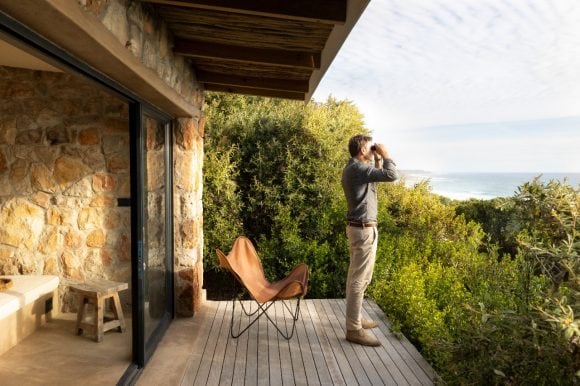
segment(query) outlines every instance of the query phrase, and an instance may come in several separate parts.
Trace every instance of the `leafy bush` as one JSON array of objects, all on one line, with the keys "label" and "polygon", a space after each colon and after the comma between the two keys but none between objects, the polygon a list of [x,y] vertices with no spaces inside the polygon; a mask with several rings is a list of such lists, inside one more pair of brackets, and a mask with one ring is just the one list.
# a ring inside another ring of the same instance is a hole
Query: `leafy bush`
[{"label": "leafy bush", "polygon": [[[304,104],[299,102],[262,98],[210,93],[207,98],[206,156],[204,209],[205,261],[215,265],[215,259],[212,254],[213,249],[233,241],[237,235],[244,234],[252,239],[257,247],[267,274],[272,279],[284,276],[296,263],[305,262],[310,266],[310,297],[343,297],[348,263],[345,230],[345,201],[339,176],[349,157],[346,142],[352,135],[367,132],[362,123],[362,116],[352,104],[331,99],[322,104]],[[232,221],[229,229],[223,220]],[[212,154],[219,154],[219,159],[213,159]]]}]

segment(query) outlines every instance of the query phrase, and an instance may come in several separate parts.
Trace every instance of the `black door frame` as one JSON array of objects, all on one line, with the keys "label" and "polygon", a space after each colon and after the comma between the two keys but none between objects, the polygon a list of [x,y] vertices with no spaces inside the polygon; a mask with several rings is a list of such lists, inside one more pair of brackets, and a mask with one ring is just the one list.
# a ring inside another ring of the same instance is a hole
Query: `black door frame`
[{"label": "black door frame", "polygon": [[[130,138],[131,148],[131,170],[139,171],[131,173],[132,218],[131,223],[137,225],[132,230],[132,237],[136,242],[131,243],[133,256],[131,270],[133,309],[133,343],[134,361],[138,368],[143,368],[149,360],[168,327],[174,316],[173,255],[173,156],[172,149],[173,137],[170,117],[141,104],[130,104],[130,121],[134,123]],[[156,327],[149,340],[145,341],[144,308],[145,299],[144,274],[144,225],[146,220],[144,194],[143,186],[145,186],[145,141],[143,119],[145,115],[164,121],[165,129],[165,150],[164,154],[165,168],[165,182],[166,190],[165,203],[166,246],[165,254],[166,272],[165,283],[167,296],[165,300],[165,312],[160,324]]]},{"label": "black door frame", "polygon": [[130,114],[129,118],[131,171],[131,252],[133,257],[131,261],[131,271],[133,311],[133,334],[132,345],[133,355],[132,362],[118,382],[119,385],[134,384],[152,353],[159,342],[174,316],[173,295],[173,207],[172,176],[173,172],[172,137],[172,126],[166,132],[167,151],[165,155],[167,168],[166,219],[167,229],[166,250],[171,262],[168,273],[171,286],[168,292],[168,306],[171,318],[156,329],[149,345],[144,340],[144,325],[138,321],[143,319],[143,305],[135,306],[135,301],[144,302],[142,288],[139,292],[139,271],[136,261],[142,261],[142,238],[133,236],[141,234],[143,215],[142,185],[137,184],[143,181],[142,147],[143,139],[141,127],[143,113],[147,112],[153,116],[171,122],[171,116],[157,109],[135,93],[70,54],[0,10],[0,38],[26,50],[31,50],[48,63],[69,72],[77,74],[107,89],[120,99],[129,104]]}]

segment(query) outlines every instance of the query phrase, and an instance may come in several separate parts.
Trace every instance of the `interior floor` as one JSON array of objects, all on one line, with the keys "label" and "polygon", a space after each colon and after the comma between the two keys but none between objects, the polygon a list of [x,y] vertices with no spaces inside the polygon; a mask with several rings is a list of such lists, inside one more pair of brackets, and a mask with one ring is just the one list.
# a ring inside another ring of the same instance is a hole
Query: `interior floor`
[{"label": "interior floor", "polygon": [[95,342],[90,335],[75,335],[76,313],[64,313],[54,317],[52,321],[43,325],[34,333],[0,356],[0,384],[4,386],[39,385],[115,385],[121,377],[131,362],[131,319],[130,312],[125,311],[126,332],[121,333],[114,329],[104,333],[104,339],[99,343]]}]

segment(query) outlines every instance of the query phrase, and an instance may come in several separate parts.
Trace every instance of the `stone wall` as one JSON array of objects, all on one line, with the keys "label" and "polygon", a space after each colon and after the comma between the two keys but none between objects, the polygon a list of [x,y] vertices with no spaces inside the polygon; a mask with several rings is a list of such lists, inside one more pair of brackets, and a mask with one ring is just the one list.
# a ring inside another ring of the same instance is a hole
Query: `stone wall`
[{"label": "stone wall", "polygon": [[204,119],[197,120],[191,119],[178,119],[175,126],[174,135],[174,246],[175,272],[175,295],[176,309],[179,315],[185,316],[192,315],[205,298],[202,288],[203,284],[203,217],[202,198],[203,176],[202,172],[203,156]]},{"label": "stone wall", "polygon": [[77,0],[82,9],[95,15],[102,23],[117,39],[123,46],[139,59],[141,63],[152,70],[167,84],[193,105],[201,109],[203,101],[203,91],[196,81],[195,75],[187,59],[173,54],[173,38],[167,26],[155,12],[154,6],[133,0]]},{"label": "stone wall", "polygon": [[[178,316],[191,316],[204,299],[202,288],[203,284],[203,233],[202,188],[203,135],[204,119],[202,115],[195,117],[178,119],[174,126],[174,238],[175,278],[175,308]],[[117,39],[120,43],[168,85],[176,91],[186,100],[201,111],[203,103],[203,92],[187,59],[173,54],[173,38],[165,23],[156,13],[153,5],[131,0],[77,0],[82,9],[94,15]]]},{"label": "stone wall", "polygon": [[[0,188],[0,274],[50,274],[61,276],[61,296],[69,281],[99,278],[130,282],[130,207],[117,207],[117,198],[130,196],[130,178],[128,105],[94,85],[69,74],[0,67]],[[71,310],[70,299],[66,296],[62,304],[65,311]]]}]

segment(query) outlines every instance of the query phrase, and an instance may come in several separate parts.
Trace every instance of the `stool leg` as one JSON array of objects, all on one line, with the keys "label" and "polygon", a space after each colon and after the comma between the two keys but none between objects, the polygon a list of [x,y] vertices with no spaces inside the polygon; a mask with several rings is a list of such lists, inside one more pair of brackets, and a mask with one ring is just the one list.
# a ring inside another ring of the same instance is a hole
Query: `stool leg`
[{"label": "stool leg", "polygon": [[121,332],[125,332],[126,328],[122,309],[118,293],[114,293],[112,297],[113,299],[113,309],[114,315],[117,320],[119,320],[119,324],[118,331]]},{"label": "stool leg", "polygon": [[81,328],[81,323],[83,322],[85,315],[85,310],[87,302],[88,301],[86,297],[82,295],[81,294],[78,298],[77,322],[76,325],[76,334],[81,336],[83,332],[83,328]]},{"label": "stool leg", "polygon": [[103,327],[104,319],[103,321],[104,313],[104,298],[98,295],[96,300],[95,309],[95,337],[97,342],[101,342],[103,338]]}]

